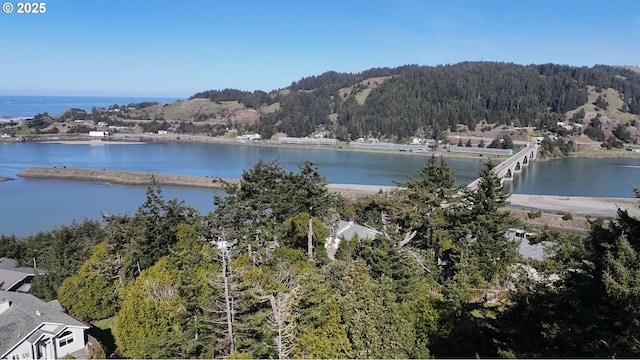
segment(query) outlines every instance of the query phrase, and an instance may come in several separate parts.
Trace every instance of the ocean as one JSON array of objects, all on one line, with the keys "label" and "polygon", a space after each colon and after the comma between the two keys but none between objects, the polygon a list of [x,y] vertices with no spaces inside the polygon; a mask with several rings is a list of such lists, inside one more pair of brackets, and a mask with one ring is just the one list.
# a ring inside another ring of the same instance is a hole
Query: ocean
[{"label": "ocean", "polygon": [[53,116],[57,116],[63,111],[72,108],[79,108],[89,112],[94,106],[98,108],[107,108],[112,105],[116,104],[121,105],[127,105],[132,103],[149,102],[173,102],[180,98],[158,97],[112,97],[90,96],[30,96],[0,95],[0,121],[15,118],[32,117],[40,113],[47,113]]}]

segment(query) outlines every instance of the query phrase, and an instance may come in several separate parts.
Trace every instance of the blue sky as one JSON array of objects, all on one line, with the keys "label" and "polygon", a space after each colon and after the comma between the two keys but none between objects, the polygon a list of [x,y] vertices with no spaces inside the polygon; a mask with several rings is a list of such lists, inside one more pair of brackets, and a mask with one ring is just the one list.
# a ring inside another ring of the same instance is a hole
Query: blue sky
[{"label": "blue sky", "polygon": [[[173,96],[186,97],[203,90],[230,88],[267,91],[285,87],[305,76],[318,75],[326,71],[357,72],[373,67],[393,67],[409,64],[434,65],[478,60],[511,62],[525,64],[550,62],[580,66],[597,64],[640,65],[640,1],[550,0],[484,0],[480,1],[414,0],[71,0],[47,0],[45,14],[0,14],[0,94],[35,95]],[[17,8],[17,0],[0,0],[11,3]]]}]

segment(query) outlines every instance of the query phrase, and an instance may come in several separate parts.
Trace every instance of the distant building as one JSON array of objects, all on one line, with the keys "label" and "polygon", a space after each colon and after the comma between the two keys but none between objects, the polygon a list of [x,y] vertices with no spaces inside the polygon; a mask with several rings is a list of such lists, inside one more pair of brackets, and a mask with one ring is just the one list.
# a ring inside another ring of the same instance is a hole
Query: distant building
[{"label": "distant building", "polygon": [[316,138],[325,138],[329,136],[330,132],[328,131],[321,131],[314,134],[315,139]]},{"label": "distant building", "polygon": [[25,293],[30,291],[32,279],[38,274],[43,274],[47,272],[46,270],[33,268],[34,267],[17,267],[15,259],[5,258],[0,258],[0,290],[23,292]]},{"label": "distant building", "polygon": [[107,127],[112,130],[127,130],[130,128],[126,126],[118,126],[112,125]]},{"label": "distant building", "polygon": [[360,240],[373,239],[378,235],[383,234],[379,231],[370,227],[357,224],[352,221],[346,221],[340,220],[333,236],[326,237],[325,246],[328,256],[333,259],[336,251],[338,248],[342,240],[350,240],[355,236]]},{"label": "distant building", "polygon": [[374,138],[375,141],[369,141],[370,139],[364,142],[358,141],[352,141],[348,144],[354,148],[368,149],[383,150],[396,150],[400,151],[411,152],[415,151],[417,152],[424,151],[428,151],[428,145],[422,144],[401,144],[395,143],[381,142]]},{"label": "distant building", "polygon": [[278,139],[278,143],[283,144],[307,145],[337,145],[339,142],[339,140],[332,138],[312,138],[304,137],[306,138],[288,137],[281,137]]},{"label": "distant building", "polygon": [[500,156],[509,156],[513,155],[513,149],[482,148],[474,147],[456,146],[449,146],[449,152],[460,153],[467,153],[484,154]]},{"label": "distant building", "polygon": [[103,137],[111,135],[109,131],[90,131],[89,134],[90,137]]},{"label": "distant building", "polygon": [[47,303],[29,294],[0,291],[0,358],[16,360],[23,359],[60,359],[68,356],[74,358],[87,358],[86,352],[87,336],[85,332],[90,326],[63,312],[57,301]]},{"label": "distant building", "polygon": [[156,133],[163,135],[168,134],[168,131],[166,130],[158,130],[158,132]]},{"label": "distant building", "polygon": [[236,137],[237,140],[242,141],[254,141],[261,140],[261,135],[257,133],[253,134],[247,134],[241,135]]}]

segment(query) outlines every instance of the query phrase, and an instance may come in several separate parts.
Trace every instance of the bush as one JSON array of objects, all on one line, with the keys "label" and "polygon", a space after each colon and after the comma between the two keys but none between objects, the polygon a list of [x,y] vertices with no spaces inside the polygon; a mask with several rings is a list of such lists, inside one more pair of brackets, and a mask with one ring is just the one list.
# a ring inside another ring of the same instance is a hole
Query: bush
[{"label": "bush", "polygon": [[540,217],[542,216],[542,212],[540,211],[532,211],[527,213],[529,219],[541,218]]},{"label": "bush", "polygon": [[566,221],[571,220],[574,218],[570,212],[559,211],[557,214],[562,216],[562,220]]}]

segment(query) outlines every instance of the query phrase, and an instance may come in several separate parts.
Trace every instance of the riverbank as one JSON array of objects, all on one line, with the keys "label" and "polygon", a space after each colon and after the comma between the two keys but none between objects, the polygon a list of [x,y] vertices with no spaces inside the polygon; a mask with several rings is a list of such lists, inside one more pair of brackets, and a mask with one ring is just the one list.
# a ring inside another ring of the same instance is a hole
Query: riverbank
[{"label": "riverbank", "polygon": [[[342,151],[349,151],[399,154],[412,156],[440,156],[454,158],[463,158],[484,160],[491,160],[495,162],[501,162],[509,157],[503,156],[463,153],[454,153],[446,151],[402,151],[398,149],[381,148],[367,148],[351,147],[347,142],[332,146],[324,145],[302,145],[282,144],[272,140],[250,141],[240,141],[233,137],[226,137],[222,136],[214,137],[206,135],[170,133],[166,134],[148,133],[113,133],[103,144],[126,144],[156,142],[176,142],[217,143],[257,146],[266,146],[296,148]],[[31,135],[15,138],[2,138],[0,142],[39,142],[69,144],[95,144],[100,140],[90,137],[85,133],[75,133],[71,134],[45,134]],[[605,149],[593,147],[586,147],[570,153],[567,157],[582,158],[640,158],[640,153],[636,153],[622,149]],[[548,161],[558,159],[557,157],[537,158],[536,161]]]},{"label": "riverbank", "polygon": [[[62,179],[99,181],[111,184],[149,185],[153,183],[160,185],[183,186],[223,189],[224,182],[233,183],[238,183],[239,179],[222,179],[184,175],[89,169],[38,167],[31,167],[20,172],[18,176],[28,178],[53,178]],[[640,200],[631,198],[609,198],[542,195],[512,194],[509,199],[510,207],[556,212],[563,211],[577,217],[615,217],[619,208],[627,211],[632,216],[640,217]],[[348,184],[328,184],[329,191],[340,194],[348,198],[355,198],[375,193],[391,191],[397,188],[393,186]]]},{"label": "riverbank", "polygon": [[[490,160],[496,163],[501,162],[509,157],[503,156],[463,153],[453,153],[446,151],[402,151],[398,149],[381,148],[368,148],[352,147],[347,143],[332,146],[326,145],[316,145],[282,144],[272,140],[250,141],[240,141],[235,138],[225,137],[214,137],[205,135],[141,133],[116,133],[104,140],[91,138],[86,134],[68,134],[62,135],[42,134],[29,136],[26,141],[31,142],[46,143],[90,145],[130,144],[159,143],[168,143],[172,142],[193,143],[232,144],[243,146],[257,146],[320,150],[347,151],[374,153],[390,153],[411,156],[440,156],[453,158],[476,159],[482,161]],[[19,142],[14,138],[10,138],[5,142]]]},{"label": "riverbank", "polygon": [[613,198],[591,197],[569,196],[539,195],[519,194],[511,194],[509,201],[511,207],[520,208],[532,209],[545,211],[570,213],[574,216],[584,217],[588,216],[596,218],[599,217],[615,217],[617,213],[618,209],[627,210],[630,216],[640,217],[640,200],[632,198]]}]

